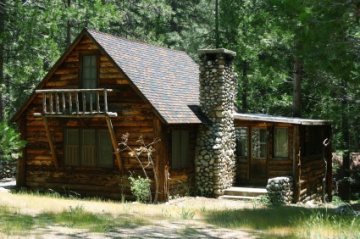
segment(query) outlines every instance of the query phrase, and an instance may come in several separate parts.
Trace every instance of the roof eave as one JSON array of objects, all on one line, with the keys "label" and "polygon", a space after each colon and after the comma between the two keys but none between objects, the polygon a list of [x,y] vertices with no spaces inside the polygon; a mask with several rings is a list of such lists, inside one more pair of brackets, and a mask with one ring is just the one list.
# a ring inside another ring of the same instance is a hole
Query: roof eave
[{"label": "roof eave", "polygon": [[248,114],[235,113],[234,116],[233,114],[234,119],[242,120],[255,121],[272,122],[277,123],[285,123],[301,125],[329,125],[333,122],[330,120],[322,120],[312,119],[292,118],[288,117],[270,116],[263,116]]}]

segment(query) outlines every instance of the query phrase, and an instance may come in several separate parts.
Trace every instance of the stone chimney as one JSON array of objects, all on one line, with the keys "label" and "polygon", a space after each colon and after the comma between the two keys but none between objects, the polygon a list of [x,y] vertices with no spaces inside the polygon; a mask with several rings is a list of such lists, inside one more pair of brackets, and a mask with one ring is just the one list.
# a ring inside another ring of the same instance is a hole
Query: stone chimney
[{"label": "stone chimney", "polygon": [[203,196],[218,196],[223,195],[223,190],[232,186],[235,179],[236,168],[235,149],[236,145],[235,136],[235,130],[233,120],[233,114],[237,91],[237,77],[233,70],[232,60],[236,53],[222,48],[210,50],[198,50],[200,61],[200,71],[199,75],[200,87],[200,98],[201,112],[209,119],[209,124],[200,126],[198,133],[195,161],[196,173],[196,188]]}]

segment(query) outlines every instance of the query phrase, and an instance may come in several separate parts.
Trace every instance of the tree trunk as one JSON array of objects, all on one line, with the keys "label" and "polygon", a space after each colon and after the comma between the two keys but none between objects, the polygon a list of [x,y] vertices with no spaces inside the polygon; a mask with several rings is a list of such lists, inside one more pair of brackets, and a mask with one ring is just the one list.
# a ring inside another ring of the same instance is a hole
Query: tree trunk
[{"label": "tree trunk", "polygon": [[[0,42],[0,86],[5,83],[4,78],[4,54],[4,43],[3,45],[4,40],[3,38]],[[3,0],[3,7],[0,8],[0,36],[3,36],[4,30],[5,32],[4,26],[5,28],[5,21],[4,17],[5,13],[5,0]],[[0,122],[3,122],[5,119],[5,112],[4,97],[2,91],[0,91]]]},{"label": "tree trunk", "polygon": [[302,65],[300,61],[301,60],[296,59],[294,65],[294,72],[293,91],[293,117],[301,117],[302,115],[302,102],[301,91],[302,71]]},{"label": "tree trunk", "polygon": [[242,112],[245,113],[246,113],[248,109],[247,102],[247,88],[248,84],[247,81],[248,63],[247,61],[243,61],[242,68],[242,83],[241,81],[242,87],[241,99],[242,101]]},{"label": "tree trunk", "polygon": [[342,186],[343,186],[341,192],[341,199],[344,201],[350,201],[351,197],[350,176],[350,155],[349,148],[350,144],[349,139],[349,135],[348,114],[348,103],[345,84],[343,84],[343,97],[341,103],[343,112],[342,113],[342,122],[341,128],[342,126],[343,144],[344,151],[343,156],[343,166],[344,176]]},{"label": "tree trunk", "polygon": [[[67,22],[67,31],[66,35],[67,33],[66,38],[66,48],[69,48],[71,44],[71,29],[72,25],[71,23],[71,19],[68,19]],[[71,8],[71,0],[68,0],[67,4],[68,4],[67,8]]]},{"label": "tree trunk", "polygon": [[218,9],[219,7],[218,0],[216,0],[215,7],[215,48],[219,48],[220,43],[219,36],[219,13]]}]

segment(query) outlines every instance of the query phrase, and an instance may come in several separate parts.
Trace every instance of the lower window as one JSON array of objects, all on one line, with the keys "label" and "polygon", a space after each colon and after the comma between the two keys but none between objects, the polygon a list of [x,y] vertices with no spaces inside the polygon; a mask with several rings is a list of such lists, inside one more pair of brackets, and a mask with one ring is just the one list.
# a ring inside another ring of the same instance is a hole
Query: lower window
[{"label": "lower window", "polygon": [[267,130],[262,128],[253,128],[252,131],[251,139],[252,141],[252,157],[254,158],[265,159],[267,156]]},{"label": "lower window", "polygon": [[189,165],[189,131],[187,130],[173,130],[172,133],[172,169],[180,169],[187,168]]},{"label": "lower window", "polygon": [[283,158],[288,158],[289,154],[288,130],[288,128],[282,127],[275,127],[274,134],[274,157]]},{"label": "lower window", "polygon": [[111,139],[108,130],[104,129],[66,129],[64,134],[65,142],[65,164],[71,166],[79,166],[102,167],[113,167],[113,151]]}]

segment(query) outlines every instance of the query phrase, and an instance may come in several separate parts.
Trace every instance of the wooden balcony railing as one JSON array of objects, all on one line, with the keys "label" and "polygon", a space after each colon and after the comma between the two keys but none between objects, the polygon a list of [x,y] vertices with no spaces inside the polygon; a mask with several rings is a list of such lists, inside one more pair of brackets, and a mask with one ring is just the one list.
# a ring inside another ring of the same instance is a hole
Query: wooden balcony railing
[{"label": "wooden balcony railing", "polygon": [[34,115],[39,116],[41,115],[55,117],[93,117],[108,116],[113,117],[117,116],[117,113],[109,112],[108,108],[107,93],[113,91],[110,89],[46,89],[44,90],[36,90],[35,93],[38,94],[42,94],[42,104],[43,108],[42,113],[34,113]]}]

